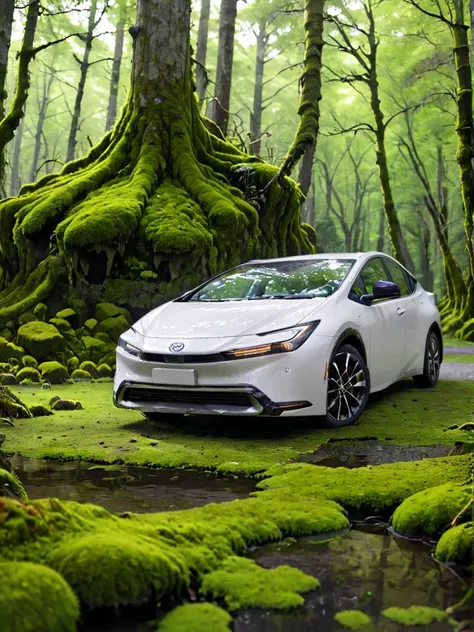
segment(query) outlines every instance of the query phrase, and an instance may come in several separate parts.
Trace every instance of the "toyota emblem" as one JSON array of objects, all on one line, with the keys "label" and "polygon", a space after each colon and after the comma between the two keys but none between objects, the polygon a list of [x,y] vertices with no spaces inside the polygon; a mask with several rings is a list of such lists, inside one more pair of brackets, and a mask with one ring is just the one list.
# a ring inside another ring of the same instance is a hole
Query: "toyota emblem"
[{"label": "toyota emblem", "polygon": [[174,343],[169,346],[169,350],[174,353],[177,353],[183,350],[185,345],[183,344],[185,343]]}]

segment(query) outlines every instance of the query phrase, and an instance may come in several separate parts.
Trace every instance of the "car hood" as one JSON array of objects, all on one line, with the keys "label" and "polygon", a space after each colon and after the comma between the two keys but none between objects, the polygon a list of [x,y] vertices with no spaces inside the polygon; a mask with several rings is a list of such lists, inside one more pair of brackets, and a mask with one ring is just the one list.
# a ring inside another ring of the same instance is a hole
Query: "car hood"
[{"label": "car hood", "polygon": [[288,300],[269,299],[265,300],[214,303],[192,302],[170,302],[150,312],[132,327],[147,338],[164,338],[176,340],[196,338],[224,338],[258,334],[295,325],[305,319],[326,302],[327,298],[312,298],[314,299]]}]

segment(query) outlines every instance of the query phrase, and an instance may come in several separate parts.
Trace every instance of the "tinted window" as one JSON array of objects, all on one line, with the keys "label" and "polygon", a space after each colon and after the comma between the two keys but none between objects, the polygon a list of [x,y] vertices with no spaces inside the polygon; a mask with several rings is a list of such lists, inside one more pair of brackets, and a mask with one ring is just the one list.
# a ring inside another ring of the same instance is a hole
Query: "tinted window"
[{"label": "tinted window", "polygon": [[382,261],[378,258],[371,260],[363,269],[361,274],[362,280],[365,286],[366,290],[368,294],[372,294],[374,284],[378,281],[387,280],[387,274],[382,263]]},{"label": "tinted window", "polygon": [[388,259],[384,259],[384,262],[388,270],[391,277],[391,280],[399,286],[402,296],[406,296],[410,293],[404,272],[400,266],[394,262]]},{"label": "tinted window", "polygon": [[332,294],[338,289],[353,265],[354,260],[325,259],[301,260],[302,259],[244,265],[224,273],[201,288],[190,296],[187,300],[196,301],[259,300],[277,298],[291,299],[321,297],[326,297]]},{"label": "tinted window", "polygon": [[349,298],[357,302],[360,302],[360,298],[366,293],[365,288],[360,276],[359,276],[354,283],[349,293]]}]

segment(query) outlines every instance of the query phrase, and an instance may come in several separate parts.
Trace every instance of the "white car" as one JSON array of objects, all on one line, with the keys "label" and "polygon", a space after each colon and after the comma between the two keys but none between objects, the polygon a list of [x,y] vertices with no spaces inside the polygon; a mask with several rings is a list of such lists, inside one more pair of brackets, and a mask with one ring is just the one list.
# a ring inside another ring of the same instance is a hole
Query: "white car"
[{"label": "white car", "polygon": [[378,252],[349,254],[324,254],[251,261],[223,273],[178,298],[151,311],[120,337],[118,348],[113,400],[117,406],[141,411],[152,420],[164,414],[200,414],[274,416],[324,416],[329,425],[337,427],[353,423],[363,412],[370,394],[386,388],[399,380],[412,376],[419,386],[433,387],[438,379],[443,350],[440,318],[433,294],[426,292],[411,274],[390,257]]}]

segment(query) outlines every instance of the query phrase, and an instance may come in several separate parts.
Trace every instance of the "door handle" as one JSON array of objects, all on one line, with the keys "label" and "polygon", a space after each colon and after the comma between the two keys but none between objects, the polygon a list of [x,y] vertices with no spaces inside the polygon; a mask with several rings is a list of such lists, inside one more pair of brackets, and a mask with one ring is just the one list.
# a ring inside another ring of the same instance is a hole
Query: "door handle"
[{"label": "door handle", "polygon": [[406,310],[402,307],[398,307],[397,309],[397,313],[401,316],[405,313]]}]

